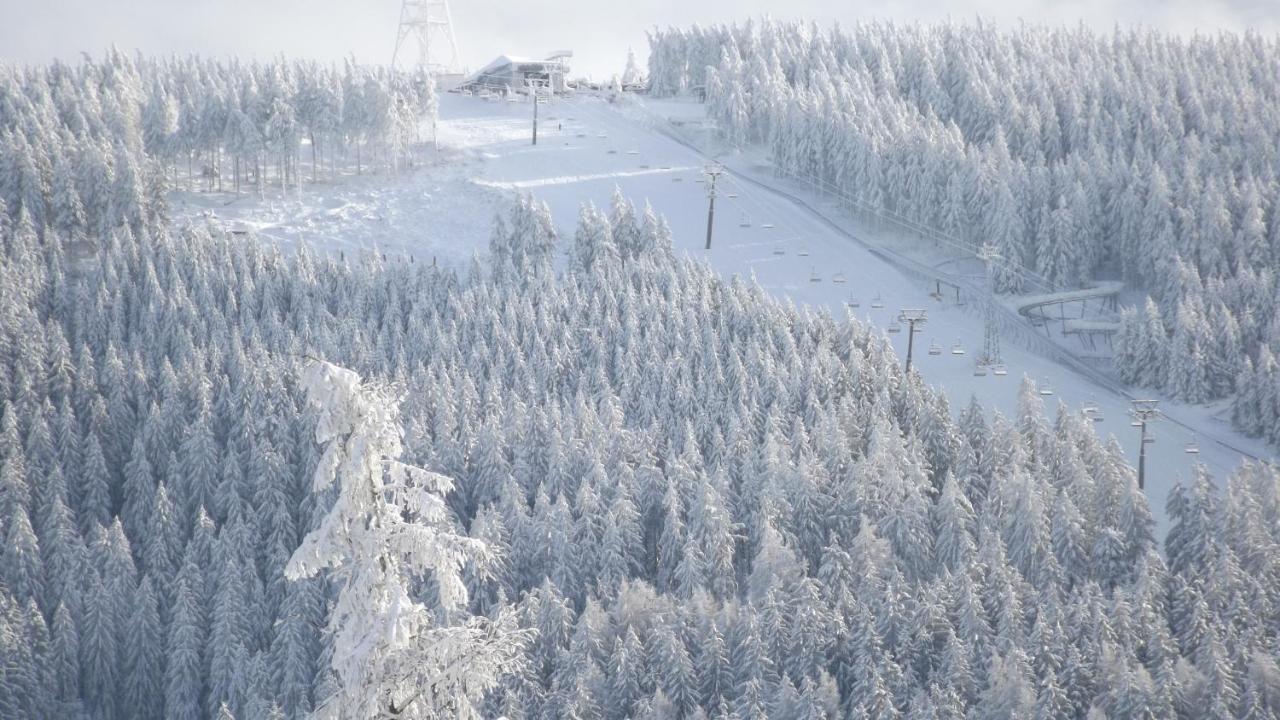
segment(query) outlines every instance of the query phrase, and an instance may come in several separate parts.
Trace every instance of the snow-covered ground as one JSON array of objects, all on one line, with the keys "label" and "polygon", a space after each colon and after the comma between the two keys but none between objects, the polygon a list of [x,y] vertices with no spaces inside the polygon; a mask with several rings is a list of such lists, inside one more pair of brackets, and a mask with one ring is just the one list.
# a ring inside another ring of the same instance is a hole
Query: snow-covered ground
[{"label": "snow-covered ground", "polygon": [[[502,192],[471,181],[476,170],[470,156],[445,148],[430,157],[431,165],[394,174],[346,174],[334,180],[306,183],[300,197],[295,192],[282,199],[278,187],[268,191],[265,201],[250,191],[238,196],[232,193],[176,192],[170,195],[175,214],[193,217],[211,213],[216,224],[232,230],[250,229],[260,237],[290,248],[300,242],[331,252],[354,252],[374,248],[390,255],[412,255],[416,261],[432,262],[433,257],[439,264],[464,270],[475,249],[486,246],[493,215],[506,199]],[[303,174],[310,178],[310,167],[304,165]]]},{"label": "snow-covered ground", "polygon": [[[930,263],[928,247],[892,245],[818,197],[772,176],[755,155],[723,157],[731,172],[720,180],[713,248],[704,250],[707,210],[706,185],[700,182],[707,158],[683,137],[654,123],[654,113],[686,120],[701,116],[701,107],[686,103],[651,103],[647,108],[617,107],[598,97],[583,96],[542,106],[538,146],[529,145],[532,106],[448,94],[442,98],[439,138],[444,149],[436,165],[397,175],[350,178],[306,189],[301,200],[267,202],[246,198],[225,206],[226,196],[181,193],[174,203],[192,214],[212,206],[221,218],[253,226],[261,236],[288,244],[301,240],[332,249],[378,246],[383,252],[437,258],[442,264],[460,267],[486,247],[493,215],[511,192],[529,192],[549,204],[565,239],[571,238],[581,202],[607,206],[615,186],[637,202],[648,201],[671,225],[677,250],[706,261],[721,274],[753,275],[763,287],[783,297],[843,314],[847,309],[887,330],[902,308],[926,308],[929,320],[916,338],[914,364],[929,382],[945,387],[958,411],[974,393],[984,405],[1013,414],[1020,378],[1026,374],[1054,393],[1044,398],[1051,415],[1060,401],[1075,409],[1095,403],[1105,419],[1095,427],[1103,434],[1114,434],[1136,461],[1138,437],[1126,414],[1130,401],[1110,378],[1072,358],[1064,358],[1061,347],[1034,341],[1036,330],[1006,318],[1003,354],[1009,375],[975,377],[973,360],[985,336],[981,316],[971,308],[957,307],[949,293],[933,298],[934,283],[921,277],[919,267],[935,266],[972,273],[974,268],[946,252],[935,253]],[[1265,445],[1233,432],[1222,408],[1187,407],[1164,402],[1169,418],[1153,427],[1157,442],[1149,447],[1147,488],[1163,535],[1165,496],[1176,479],[1188,477],[1193,462],[1203,462],[1220,478],[1249,456],[1272,457]],[[889,335],[905,357],[907,332]],[[1190,456],[1183,448],[1197,439],[1202,452]],[[936,356],[927,352],[933,343],[942,349]],[[917,272],[903,272],[904,261]]]}]

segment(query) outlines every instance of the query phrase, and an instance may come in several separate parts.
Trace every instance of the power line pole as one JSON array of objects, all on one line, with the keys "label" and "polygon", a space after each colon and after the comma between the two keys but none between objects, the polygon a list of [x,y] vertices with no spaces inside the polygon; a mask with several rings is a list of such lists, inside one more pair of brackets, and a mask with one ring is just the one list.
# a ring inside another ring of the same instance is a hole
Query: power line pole
[{"label": "power line pole", "polygon": [[532,145],[537,146],[538,111],[539,100],[538,89],[536,82],[530,81],[530,86],[533,105]]},{"label": "power line pole", "polygon": [[705,250],[711,249],[714,214],[715,199],[717,195],[716,188],[716,183],[719,177],[724,174],[725,170],[719,163],[714,162],[704,167],[704,173],[707,178],[709,204],[708,211]]},{"label": "power line pole", "polygon": [[983,350],[976,363],[981,366],[988,366],[1002,364],[998,329],[996,325],[995,306],[994,263],[1001,258],[994,245],[986,243],[978,250],[977,257],[984,261],[986,271],[987,289],[986,303],[984,309],[985,334]]},{"label": "power line pole", "polygon": [[905,308],[900,311],[898,318],[899,323],[904,323],[908,325],[908,346],[905,364],[905,373],[909,373],[911,369],[913,352],[913,346],[914,336],[917,331],[917,325],[924,325],[927,321],[927,315],[925,309]]},{"label": "power line pole", "polygon": [[1161,418],[1161,414],[1157,408],[1158,400],[1148,400],[1136,399],[1131,401],[1131,406],[1130,414],[1133,419],[1132,425],[1140,428],[1140,444],[1137,481],[1140,490],[1145,489],[1145,449],[1147,444],[1154,442],[1154,438],[1147,438],[1147,424]]}]

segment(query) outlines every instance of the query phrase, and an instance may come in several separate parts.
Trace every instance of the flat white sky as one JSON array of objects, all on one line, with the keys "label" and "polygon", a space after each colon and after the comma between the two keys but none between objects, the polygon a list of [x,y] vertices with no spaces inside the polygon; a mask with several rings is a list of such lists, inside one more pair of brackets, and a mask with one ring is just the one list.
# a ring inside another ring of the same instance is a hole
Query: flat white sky
[{"label": "flat white sky", "polygon": [[[1280,3],[1276,0],[876,0],[790,0],[780,3],[757,0],[541,0],[451,0],[455,29],[464,63],[475,70],[499,54],[538,55],[563,48],[575,51],[575,71],[600,77],[622,71],[628,45],[634,47],[642,64],[647,55],[646,28],[739,20],[771,13],[774,17],[850,23],[862,18],[890,18],[900,21],[982,18],[1006,25],[1023,21],[1054,24],[1082,22],[1099,29],[1140,24],[1181,33],[1253,29],[1272,35],[1280,29]],[[0,59],[43,62],[55,57],[74,58],[84,51],[97,56],[109,45],[152,53],[193,53],[263,58],[281,54],[335,60],[350,54],[365,62],[388,62],[392,49],[401,0],[0,0]]]}]

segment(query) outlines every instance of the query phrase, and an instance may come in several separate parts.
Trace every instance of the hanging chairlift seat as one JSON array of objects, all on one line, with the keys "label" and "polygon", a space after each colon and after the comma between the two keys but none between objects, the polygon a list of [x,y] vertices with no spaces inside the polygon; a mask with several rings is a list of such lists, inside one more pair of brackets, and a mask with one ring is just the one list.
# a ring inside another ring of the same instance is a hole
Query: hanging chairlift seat
[{"label": "hanging chairlift seat", "polygon": [[1191,440],[1193,441],[1187,443],[1183,451],[1188,454],[1200,454],[1200,446],[1196,440]]},{"label": "hanging chairlift seat", "polygon": [[928,354],[931,356],[940,356],[942,353],[942,348],[936,341],[932,341],[928,349]]},{"label": "hanging chairlift seat", "polygon": [[846,283],[846,278],[843,273],[838,272],[832,276],[832,282],[838,284],[842,284]]},{"label": "hanging chairlift seat", "polygon": [[801,257],[810,257],[810,251],[806,248],[802,248],[797,254]]},{"label": "hanging chairlift seat", "polygon": [[811,269],[811,274],[809,278],[809,282],[814,283],[822,282],[822,278],[816,272],[816,268]]},{"label": "hanging chairlift seat", "polygon": [[1042,396],[1052,396],[1054,392],[1050,383],[1047,381],[1041,385],[1039,389],[1039,394]]},{"label": "hanging chairlift seat", "polygon": [[765,223],[760,226],[764,229],[772,229],[776,226],[772,223]]},{"label": "hanging chairlift seat", "polygon": [[973,375],[976,377],[985,377],[987,374],[987,369],[985,365],[980,363],[975,365],[975,367]]},{"label": "hanging chairlift seat", "polygon": [[879,294],[877,294],[871,302],[871,307],[876,309],[880,309],[884,307],[884,303]]},{"label": "hanging chairlift seat", "polygon": [[859,299],[851,295],[847,303],[848,306],[854,308],[860,308],[860,303]]},{"label": "hanging chairlift seat", "polygon": [[747,216],[743,215],[738,227],[744,228],[748,228],[752,226],[752,224]]},{"label": "hanging chairlift seat", "polygon": [[780,246],[778,246],[773,250],[773,254],[778,256],[785,255],[786,252],[784,248]]},{"label": "hanging chairlift seat", "polygon": [[901,332],[901,325],[896,321],[892,321],[888,326],[888,332],[892,334],[897,334]]},{"label": "hanging chairlift seat", "polygon": [[1008,373],[1007,367],[1002,364],[997,364],[993,366],[992,373],[995,376],[1006,376]]},{"label": "hanging chairlift seat", "polygon": [[954,345],[953,345],[951,350],[951,354],[959,356],[965,354],[965,350],[961,342],[958,339]]}]

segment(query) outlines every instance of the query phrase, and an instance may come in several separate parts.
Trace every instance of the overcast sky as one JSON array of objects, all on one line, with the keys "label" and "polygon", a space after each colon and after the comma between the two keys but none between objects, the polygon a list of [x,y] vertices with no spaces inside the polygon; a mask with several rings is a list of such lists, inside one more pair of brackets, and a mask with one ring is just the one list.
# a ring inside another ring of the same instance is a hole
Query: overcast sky
[{"label": "overcast sky", "polygon": [[[633,45],[641,61],[647,56],[645,30],[657,24],[681,26],[757,17],[767,13],[780,18],[807,18],[826,23],[872,17],[908,20],[969,19],[978,16],[1004,24],[1026,21],[1057,24],[1083,22],[1101,29],[1139,24],[1179,32],[1256,29],[1272,35],[1280,28],[1280,0],[879,0],[870,3],[845,0],[688,0],[682,3],[669,0],[451,0],[455,31],[464,63],[475,69],[499,54],[540,55],[562,48],[575,51],[575,71],[601,76],[621,71],[627,47]],[[280,54],[335,60],[351,53],[364,62],[388,62],[392,49],[401,0],[0,0],[0,59],[42,62],[54,57],[72,58],[85,51],[96,55],[111,44],[148,53],[197,52],[202,54],[265,57]]]}]

